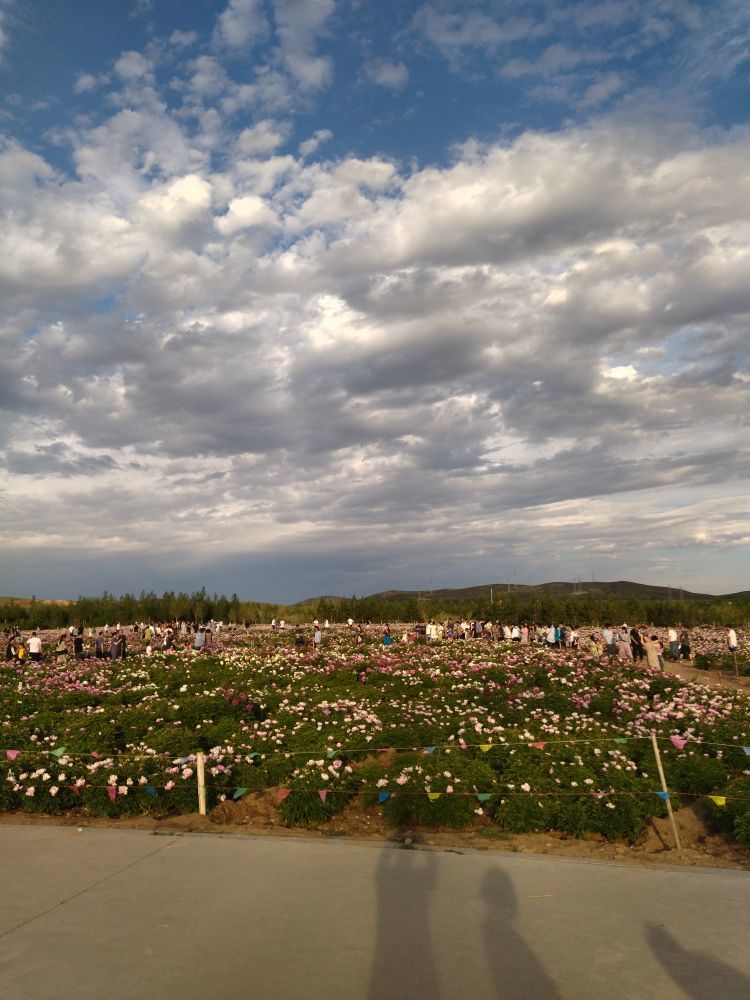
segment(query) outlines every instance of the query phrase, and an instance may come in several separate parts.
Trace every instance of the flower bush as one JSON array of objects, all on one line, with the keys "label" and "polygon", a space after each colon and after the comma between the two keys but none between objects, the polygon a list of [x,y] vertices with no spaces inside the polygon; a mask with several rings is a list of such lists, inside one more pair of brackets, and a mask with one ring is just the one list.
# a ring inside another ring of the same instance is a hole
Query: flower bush
[{"label": "flower bush", "polygon": [[79,809],[102,816],[195,812],[197,802],[196,752],[205,753],[208,806],[249,792],[272,789],[279,794],[279,815],[289,825],[326,823],[358,797],[363,807],[380,810],[394,825],[464,826],[492,822],[509,831],[557,830],[578,836],[594,832],[610,838],[637,839],[650,817],[664,814],[650,736],[656,732],[675,806],[698,795],[726,795],[731,829],[744,831],[744,813],[731,797],[750,773],[748,697],[740,690],[718,690],[634,663],[618,663],[580,651],[480,641],[395,644],[386,651],[375,635],[360,645],[344,630],[326,633],[324,649],[296,648],[291,637],[259,630],[246,636],[224,636],[206,653],[180,648],[168,655],[134,656],[124,661],[50,661],[0,666],[0,756],[7,766],[0,787],[0,809],[58,813]]}]

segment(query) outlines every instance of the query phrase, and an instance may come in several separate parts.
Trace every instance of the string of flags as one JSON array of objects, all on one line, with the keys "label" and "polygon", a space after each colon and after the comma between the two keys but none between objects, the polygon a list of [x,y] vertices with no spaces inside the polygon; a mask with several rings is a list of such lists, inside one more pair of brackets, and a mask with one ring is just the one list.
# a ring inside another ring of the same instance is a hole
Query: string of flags
[{"label": "string of flags", "polygon": [[[580,738],[560,740],[544,740],[469,744],[462,737],[457,741],[461,750],[478,749],[485,754],[494,748],[502,750],[523,747],[530,747],[542,751],[551,746],[565,745],[613,743],[624,746],[631,741],[650,740],[650,736],[639,736],[617,737],[600,736],[595,738]],[[155,760],[161,758],[172,760],[181,765],[195,760],[195,754],[176,757],[169,753],[151,754],[124,752],[105,754],[94,751],[86,752],[70,752],[64,746],[49,750],[45,748],[21,749],[7,749],[3,751],[8,760],[14,760],[20,755],[49,755],[59,758],[63,756],[78,758],[90,757],[95,760],[114,759]],[[420,747],[382,747],[350,748],[344,747],[325,750],[328,760],[341,755],[358,753],[413,752],[421,750],[425,755],[432,755],[440,750],[454,749],[455,745],[448,743],[441,745],[432,745]],[[698,740],[672,735],[668,740],[680,751],[690,743],[701,747],[741,749],[750,758],[750,746],[740,746],[739,744]],[[287,756],[310,756],[321,752],[320,748],[289,750],[281,748],[270,748],[262,752],[252,751],[243,756],[248,762],[270,754],[283,754]]]}]

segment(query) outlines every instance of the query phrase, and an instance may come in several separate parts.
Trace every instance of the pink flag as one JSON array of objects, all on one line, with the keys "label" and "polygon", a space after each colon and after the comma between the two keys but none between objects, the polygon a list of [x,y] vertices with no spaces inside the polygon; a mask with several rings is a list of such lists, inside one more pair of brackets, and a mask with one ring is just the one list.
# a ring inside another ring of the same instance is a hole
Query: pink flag
[{"label": "pink flag", "polygon": [[109,797],[113,802],[117,795],[117,789],[112,786],[107,786],[106,790]]},{"label": "pink flag", "polygon": [[291,793],[290,789],[283,788],[279,790],[277,797],[277,801],[279,804],[285,800]]},{"label": "pink flag", "polygon": [[678,749],[682,750],[688,741],[688,740],[684,738],[675,736],[671,736],[670,740],[674,746]]},{"label": "pink flag", "polygon": [[20,752],[19,750],[7,750],[6,755],[7,759],[12,760],[16,759],[19,756]]},{"label": "pink flag", "polygon": [[328,790],[326,789],[322,789],[318,791],[318,793],[322,802],[325,802],[328,794]]},{"label": "pink flag", "polygon": [[468,745],[463,738],[459,739],[459,744],[460,748],[464,750],[467,749]]},{"label": "pink flag", "polygon": [[100,759],[104,756],[103,755],[97,752],[91,752],[90,756],[95,759]]},{"label": "pink flag", "polygon": [[539,741],[540,742],[533,742],[531,746],[539,750],[544,750],[547,743],[543,742]]},{"label": "pink flag", "polygon": [[80,796],[80,792],[78,787],[74,785],[70,785],[72,786],[68,786],[72,792],[73,791],[77,796]]}]

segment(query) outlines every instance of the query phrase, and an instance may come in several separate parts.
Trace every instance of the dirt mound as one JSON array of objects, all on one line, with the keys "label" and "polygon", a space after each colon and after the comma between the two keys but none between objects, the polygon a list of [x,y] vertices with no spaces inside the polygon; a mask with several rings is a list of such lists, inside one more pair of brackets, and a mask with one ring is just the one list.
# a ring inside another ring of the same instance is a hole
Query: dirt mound
[{"label": "dirt mound", "polygon": [[236,801],[227,800],[218,804],[209,814],[211,822],[222,825],[241,825],[260,826],[276,824],[280,821],[277,809],[279,790],[274,788],[251,793]]}]

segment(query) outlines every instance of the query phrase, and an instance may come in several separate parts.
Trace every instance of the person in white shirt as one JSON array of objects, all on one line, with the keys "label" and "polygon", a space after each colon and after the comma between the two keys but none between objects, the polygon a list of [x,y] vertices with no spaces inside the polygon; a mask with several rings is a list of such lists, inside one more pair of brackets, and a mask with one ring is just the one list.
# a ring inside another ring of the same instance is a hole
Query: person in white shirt
[{"label": "person in white shirt", "polygon": [[29,658],[34,661],[41,661],[42,657],[42,641],[35,630],[28,641],[27,646],[29,653]]},{"label": "person in white shirt", "polygon": [[[730,627],[727,636],[727,644],[729,652],[732,654],[736,653],[738,648],[738,642],[736,632],[734,628]],[[31,639],[28,646],[31,652]]]},{"label": "person in white shirt", "polygon": [[675,662],[679,661],[680,656],[679,651],[679,643],[676,629],[671,627],[668,630],[668,637],[670,657]]}]

